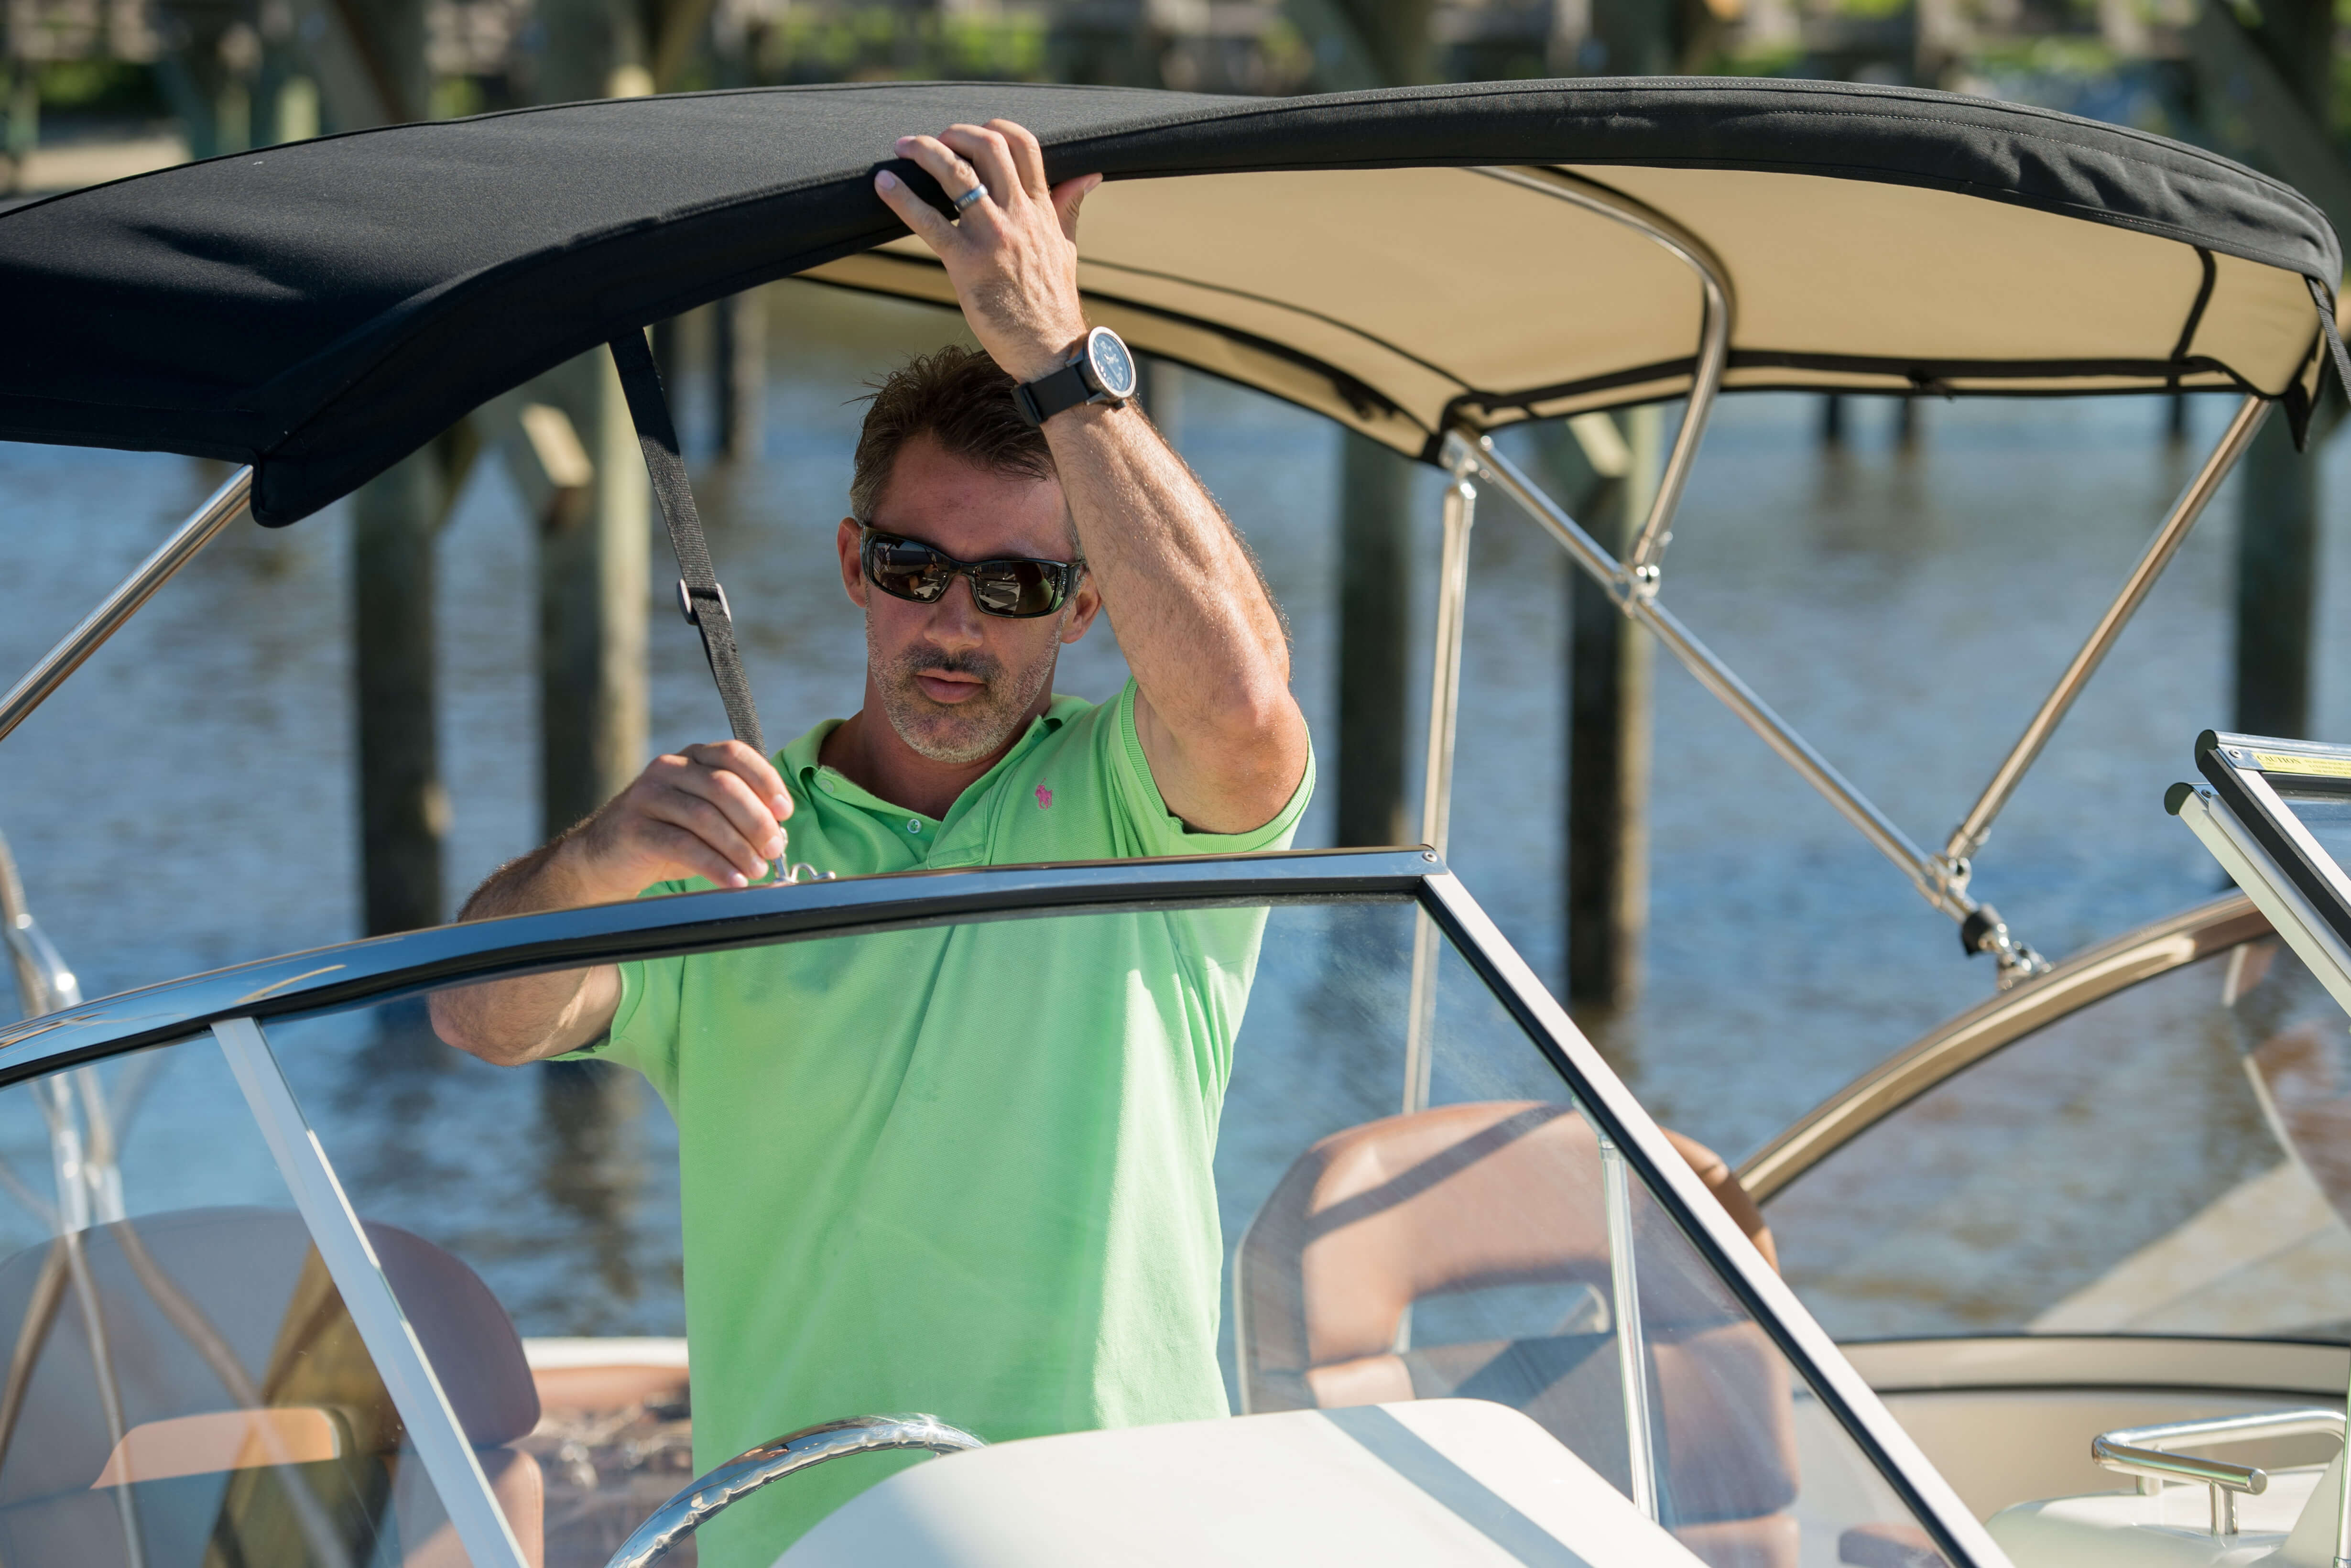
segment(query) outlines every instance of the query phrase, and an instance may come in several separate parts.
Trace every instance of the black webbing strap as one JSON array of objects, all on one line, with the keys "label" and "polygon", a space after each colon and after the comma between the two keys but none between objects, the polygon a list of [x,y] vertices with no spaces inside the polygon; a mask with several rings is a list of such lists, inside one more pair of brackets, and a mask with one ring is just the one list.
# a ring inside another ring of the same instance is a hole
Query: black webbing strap
[{"label": "black webbing strap", "polygon": [[726,596],[716,577],[655,363],[643,332],[630,330],[611,340],[611,347],[654,493],[680,569],[679,602],[687,621],[696,627],[734,735],[765,756],[767,752],[753,698],[743,670]]}]

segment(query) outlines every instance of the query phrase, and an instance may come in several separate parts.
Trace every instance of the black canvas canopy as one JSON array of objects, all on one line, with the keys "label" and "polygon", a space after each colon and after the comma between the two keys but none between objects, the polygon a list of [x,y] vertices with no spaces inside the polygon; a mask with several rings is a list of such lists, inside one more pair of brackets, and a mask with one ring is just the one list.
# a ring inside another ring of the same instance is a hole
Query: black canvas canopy
[{"label": "black canvas canopy", "polygon": [[1726,388],[2036,393],[2230,388],[2282,400],[2297,426],[2308,414],[2342,262],[2336,237],[2313,204],[2274,180],[2168,140],[2032,108],[1910,89],[1793,80],[1593,78],[1270,99],[1005,84],[859,84],[602,101],[381,129],[215,159],[31,204],[0,215],[0,437],[210,455],[256,465],[256,517],[289,523],[349,493],[477,405],[619,333],[786,275],[917,298],[951,299],[943,273],[872,193],[896,136],[1005,115],[1039,132],[1054,178],[1101,170],[1114,181],[1089,200],[1080,239],[1090,311],[1139,347],[1313,407],[1403,452],[1430,456],[1445,433],[1680,394],[1691,384],[1704,317],[1696,268],[1720,277],[1731,321]]}]

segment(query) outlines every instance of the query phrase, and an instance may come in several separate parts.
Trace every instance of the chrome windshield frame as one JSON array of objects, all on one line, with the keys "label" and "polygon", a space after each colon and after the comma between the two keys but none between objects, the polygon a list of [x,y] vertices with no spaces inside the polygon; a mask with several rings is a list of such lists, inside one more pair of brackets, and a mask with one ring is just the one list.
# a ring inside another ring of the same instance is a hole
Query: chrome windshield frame
[{"label": "chrome windshield frame", "polygon": [[698,951],[1028,911],[1228,898],[1411,895],[1437,862],[1433,851],[1384,849],[1355,852],[1286,852],[1241,857],[1131,860],[917,872],[695,894],[444,925],[298,952],[129,991],[0,1029],[0,1089],[64,1063],[97,1060],[179,1039],[235,1017],[270,1018],[381,999],[522,967],[559,967],[602,963],[649,951]]},{"label": "chrome windshield frame", "polygon": [[2005,1560],[1983,1529],[1686,1163],[1489,918],[1430,849],[1384,849],[1070,863],[916,873],[687,894],[444,926],[296,954],[133,991],[0,1030],[0,1088],[55,1071],[253,1019],[266,1041],[270,1019],[374,1002],[517,969],[575,967],[656,953],[716,950],[999,916],[1373,898],[1411,902],[1454,943],[1466,963],[1562,1076],[1562,1087],[1657,1198],[1680,1230],[1955,1564],[1996,1568]]}]

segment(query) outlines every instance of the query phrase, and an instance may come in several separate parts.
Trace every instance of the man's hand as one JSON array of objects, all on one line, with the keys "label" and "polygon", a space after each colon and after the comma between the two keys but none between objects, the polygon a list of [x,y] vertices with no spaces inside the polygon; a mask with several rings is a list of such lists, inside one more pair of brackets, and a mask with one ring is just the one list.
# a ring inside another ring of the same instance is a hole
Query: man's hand
[{"label": "man's hand", "polygon": [[982,184],[987,192],[951,222],[886,170],[875,177],[876,193],[940,256],[975,336],[999,366],[1021,383],[1038,380],[1062,366],[1086,333],[1077,280],[1076,230],[1080,203],[1102,180],[1094,173],[1048,186],[1040,145],[1031,131],[1000,118],[983,127],[957,123],[940,135],[901,138],[894,150],[933,175],[951,199]]},{"label": "man's hand", "polygon": [[[576,829],[493,874],[467,901],[459,918],[476,919],[626,900],[656,882],[701,875],[723,886],[741,887],[783,856],[791,800],[774,767],[747,745],[731,740],[656,758],[627,789]],[[601,1038],[611,1025],[620,995],[618,970],[611,967],[528,975],[434,992],[428,1002],[435,1029],[446,1042],[495,1063],[512,1065],[572,1051]]]},{"label": "man's hand", "polygon": [[575,894],[567,904],[625,900],[653,883],[701,875],[721,887],[745,887],[785,854],[787,836],[780,823],[791,814],[792,802],[774,766],[742,741],[731,740],[660,756],[622,792],[560,841],[548,870]]}]

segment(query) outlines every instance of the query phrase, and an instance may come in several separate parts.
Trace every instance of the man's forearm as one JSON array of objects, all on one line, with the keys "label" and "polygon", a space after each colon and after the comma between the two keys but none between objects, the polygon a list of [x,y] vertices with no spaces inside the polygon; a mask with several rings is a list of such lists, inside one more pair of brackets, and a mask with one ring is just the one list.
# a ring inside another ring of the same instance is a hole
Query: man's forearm
[{"label": "man's forearm", "polygon": [[[1219,798],[1196,802],[1209,818],[1238,810],[1228,821],[1196,821],[1194,825],[1225,832],[1255,827],[1285,800],[1304,771],[1305,729],[1289,689],[1290,660],[1285,629],[1252,559],[1211,496],[1137,409],[1089,405],[1056,416],[1045,427],[1086,558],[1136,682],[1175,749],[1204,773],[1213,758],[1215,790],[1199,779],[1192,791]],[[1181,792],[1190,779],[1162,779]]]},{"label": "man's forearm", "polygon": [[[435,1030],[447,1043],[500,1065],[514,1065],[573,1051],[601,1037],[608,1029],[619,998],[618,971],[610,965],[593,968],[527,976],[437,992],[429,1000]],[[561,839],[498,870],[470,896],[459,915],[463,921],[576,906],[594,900],[581,897],[559,856],[566,841]]]}]

